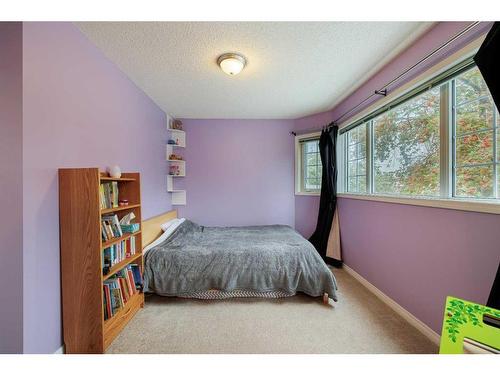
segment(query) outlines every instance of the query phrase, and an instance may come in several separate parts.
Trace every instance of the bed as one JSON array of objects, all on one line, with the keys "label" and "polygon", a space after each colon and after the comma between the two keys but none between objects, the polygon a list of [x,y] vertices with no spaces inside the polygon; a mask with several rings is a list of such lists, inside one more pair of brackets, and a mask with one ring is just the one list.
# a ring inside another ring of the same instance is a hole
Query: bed
[{"label": "bed", "polygon": [[205,227],[188,220],[177,220],[176,225],[169,228],[170,233],[162,233],[161,224],[178,217],[176,211],[171,211],[143,222],[144,264],[144,291],[162,296],[207,299],[217,299],[237,297],[249,297],[276,298],[292,296],[299,292],[315,297],[322,297],[325,304],[330,298],[337,302],[337,285],[335,277],[311,244],[289,226],[277,225],[242,227]]}]

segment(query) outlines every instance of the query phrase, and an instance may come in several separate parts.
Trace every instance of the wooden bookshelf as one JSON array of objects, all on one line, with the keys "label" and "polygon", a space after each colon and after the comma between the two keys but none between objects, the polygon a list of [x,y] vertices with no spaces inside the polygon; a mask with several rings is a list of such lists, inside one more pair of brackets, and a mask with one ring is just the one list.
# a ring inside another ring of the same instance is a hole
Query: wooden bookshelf
[{"label": "wooden bookshelf", "polygon": [[[142,243],[142,234],[140,230],[132,234],[126,233],[122,237],[103,242],[101,235],[101,215],[115,213],[120,218],[132,211],[137,218],[133,221],[141,224],[140,173],[123,173],[121,178],[112,178],[99,172],[98,168],[59,169],[59,203],[60,225],[63,334],[66,353],[103,353],[115,338],[144,304],[144,295],[141,293],[133,295],[121,309],[111,318],[104,320],[103,297],[103,281],[108,279],[121,269],[130,264],[138,264],[143,271]],[[102,266],[103,249],[135,235],[136,254],[111,267],[107,275],[103,275]],[[131,203],[127,206],[107,209],[100,209],[99,187],[102,182],[118,181],[119,199],[126,199]]]}]

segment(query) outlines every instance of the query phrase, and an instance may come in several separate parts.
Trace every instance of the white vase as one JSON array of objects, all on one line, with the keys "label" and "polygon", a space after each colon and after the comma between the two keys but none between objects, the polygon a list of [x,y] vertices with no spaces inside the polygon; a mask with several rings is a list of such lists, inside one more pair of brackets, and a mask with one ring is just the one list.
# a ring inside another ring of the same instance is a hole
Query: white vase
[{"label": "white vase", "polygon": [[115,165],[115,166],[108,167],[108,173],[110,177],[115,178],[120,178],[121,176],[121,170],[119,166]]}]

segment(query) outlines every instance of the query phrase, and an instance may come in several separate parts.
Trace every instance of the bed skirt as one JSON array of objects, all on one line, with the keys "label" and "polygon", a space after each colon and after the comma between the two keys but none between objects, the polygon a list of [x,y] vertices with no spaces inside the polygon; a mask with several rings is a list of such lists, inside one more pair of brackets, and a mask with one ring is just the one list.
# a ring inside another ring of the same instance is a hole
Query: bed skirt
[{"label": "bed skirt", "polygon": [[294,295],[294,293],[287,292],[283,291],[275,291],[263,292],[244,290],[236,290],[226,291],[211,289],[212,290],[201,291],[186,295],[178,296],[181,298],[187,298],[209,300],[214,300],[234,298],[281,298],[290,297]]}]

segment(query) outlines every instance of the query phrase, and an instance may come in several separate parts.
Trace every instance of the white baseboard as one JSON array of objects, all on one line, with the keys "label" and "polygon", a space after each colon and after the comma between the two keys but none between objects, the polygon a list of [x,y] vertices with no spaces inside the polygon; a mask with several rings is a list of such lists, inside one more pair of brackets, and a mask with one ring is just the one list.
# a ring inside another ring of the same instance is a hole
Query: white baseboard
[{"label": "white baseboard", "polygon": [[53,354],[64,354],[64,345],[62,346],[56,350]]},{"label": "white baseboard", "polygon": [[398,314],[438,346],[439,346],[440,342],[440,335],[435,332],[428,326],[413,315],[405,309],[392,299],[385,294],[364,278],[350,267],[344,264],[343,269],[357,280],[364,286],[374,294],[391,308]]}]

